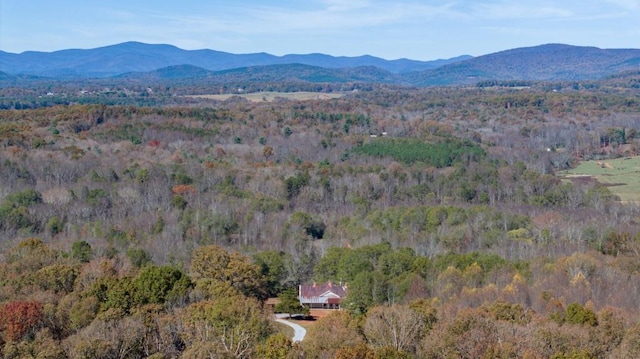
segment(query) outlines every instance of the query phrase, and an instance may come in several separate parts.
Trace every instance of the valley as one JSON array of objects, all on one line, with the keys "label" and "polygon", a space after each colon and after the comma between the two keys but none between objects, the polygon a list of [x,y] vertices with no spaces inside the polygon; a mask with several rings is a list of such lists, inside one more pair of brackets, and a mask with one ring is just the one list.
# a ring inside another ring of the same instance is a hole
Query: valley
[{"label": "valley", "polygon": [[[295,64],[258,65],[215,71],[186,64],[122,73],[113,69],[89,78],[67,75],[44,77],[22,71],[8,72],[0,80],[0,339],[3,357],[90,358],[599,358],[637,358],[640,338],[640,219],[638,171],[640,159],[640,74],[632,68],[634,52],[550,45],[462,59],[423,71],[395,72],[375,67],[327,67]],[[303,322],[307,333],[301,342],[293,345],[291,332],[276,325],[273,312],[303,314],[310,310],[300,305],[299,285],[340,287],[345,297],[327,299],[327,310],[309,312],[316,320]],[[514,77],[500,64],[511,60],[526,76]],[[478,73],[489,64],[500,71]],[[426,64],[396,61],[393,66]],[[182,53],[176,48],[152,48]],[[609,70],[595,70],[606,62]]]}]

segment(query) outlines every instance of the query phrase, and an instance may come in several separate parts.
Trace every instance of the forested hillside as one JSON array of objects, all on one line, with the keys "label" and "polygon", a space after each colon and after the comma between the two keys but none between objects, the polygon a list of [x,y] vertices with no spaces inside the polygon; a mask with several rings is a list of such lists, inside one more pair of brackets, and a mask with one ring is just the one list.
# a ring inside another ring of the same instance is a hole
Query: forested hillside
[{"label": "forested hillside", "polygon": [[[581,162],[640,155],[640,105],[635,74],[624,77],[589,83],[484,83],[474,87],[417,89],[345,84],[342,98],[296,101],[286,97],[253,102],[236,95],[223,102],[185,95],[226,92],[206,84],[157,83],[116,85],[61,83],[2,88],[0,119],[0,338],[4,358],[206,358],[638,358],[640,331],[640,213],[637,203],[615,196],[613,190],[588,177],[564,178],[556,174]],[[292,346],[263,305],[264,300],[315,280],[347,283],[348,295],[341,310],[312,324],[304,341]],[[309,91],[308,84],[261,84],[230,85],[227,89],[272,90],[274,85]],[[313,85],[316,91],[338,92],[334,84]]]}]

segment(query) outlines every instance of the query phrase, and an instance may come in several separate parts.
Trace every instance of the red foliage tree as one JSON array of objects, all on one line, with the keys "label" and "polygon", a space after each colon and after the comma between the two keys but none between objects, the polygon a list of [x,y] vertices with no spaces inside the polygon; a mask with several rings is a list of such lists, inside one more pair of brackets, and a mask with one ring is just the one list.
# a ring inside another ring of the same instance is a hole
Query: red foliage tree
[{"label": "red foliage tree", "polygon": [[18,341],[26,335],[34,333],[39,327],[42,321],[42,317],[43,307],[41,303],[32,301],[17,301],[6,303],[0,307],[0,330],[3,334],[5,341]]}]

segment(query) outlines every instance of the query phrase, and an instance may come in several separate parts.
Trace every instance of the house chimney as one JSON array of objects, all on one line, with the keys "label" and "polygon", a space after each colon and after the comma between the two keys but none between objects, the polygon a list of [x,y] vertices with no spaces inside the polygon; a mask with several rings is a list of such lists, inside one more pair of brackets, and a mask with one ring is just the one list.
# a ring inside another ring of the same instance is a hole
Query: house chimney
[{"label": "house chimney", "polygon": [[312,287],[315,288],[316,287],[316,283],[314,280],[313,285]]},{"label": "house chimney", "polygon": [[329,280],[327,284],[329,288],[332,288],[332,282],[330,281]]}]

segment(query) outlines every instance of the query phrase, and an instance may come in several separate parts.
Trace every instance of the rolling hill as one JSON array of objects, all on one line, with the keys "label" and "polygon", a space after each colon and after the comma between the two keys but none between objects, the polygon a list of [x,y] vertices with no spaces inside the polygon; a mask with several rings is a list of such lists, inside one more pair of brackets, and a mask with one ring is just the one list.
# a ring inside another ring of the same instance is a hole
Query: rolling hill
[{"label": "rolling hill", "polygon": [[594,47],[583,47],[560,44],[548,44],[538,46],[513,49],[477,57],[456,63],[445,65],[432,71],[426,71],[403,75],[415,85],[434,85],[467,84],[485,80],[519,80],[542,81],[598,80],[631,70],[640,70],[640,49],[602,49]]},{"label": "rolling hill", "polygon": [[244,67],[221,71],[210,71],[200,67],[189,65],[183,65],[171,66],[148,72],[133,72],[120,75],[115,78],[141,81],[184,80],[206,80],[213,83],[274,82],[300,82],[323,83],[335,83],[356,82],[396,84],[402,82],[398,75],[373,66],[364,66],[352,68],[338,68],[334,69],[293,63],[295,64],[284,64]]}]

